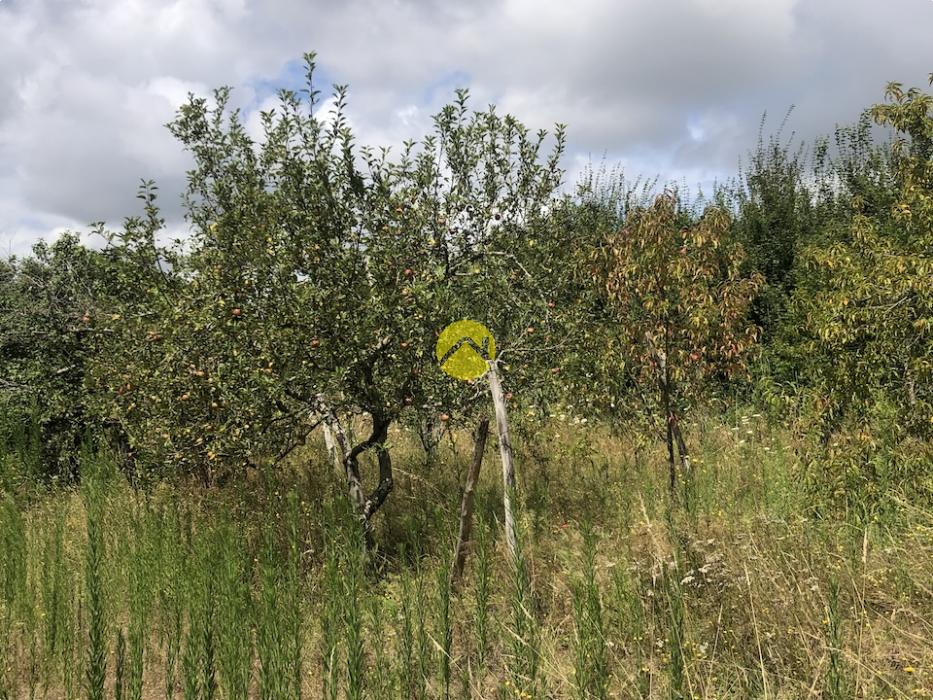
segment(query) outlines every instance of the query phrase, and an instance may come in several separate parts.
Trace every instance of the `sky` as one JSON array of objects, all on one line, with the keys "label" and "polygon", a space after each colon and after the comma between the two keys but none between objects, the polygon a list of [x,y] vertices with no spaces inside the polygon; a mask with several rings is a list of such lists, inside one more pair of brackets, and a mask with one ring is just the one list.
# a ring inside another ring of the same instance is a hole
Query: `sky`
[{"label": "sky", "polygon": [[755,146],[765,112],[765,136],[777,130],[789,108],[793,107],[782,135],[806,142],[856,120],[863,109],[882,100],[887,81],[926,88],[933,68],[933,0],[474,0],[465,3],[436,0],[264,0],[0,0],[0,256],[27,254],[36,240],[52,240],[66,230],[87,234],[90,222],[105,221],[113,228],[142,209],[135,197],[141,178],[156,180],[168,232],[183,234],[186,227],[180,200],[191,160],[165,127],[189,93],[207,97],[215,87],[229,86],[254,135],[260,135],[258,113],[275,105],[277,89],[303,87],[303,53],[317,52],[316,86],[327,97],[334,83],[349,84],[348,116],[359,144],[395,146],[430,133],[432,116],[453,99],[456,87],[468,87],[475,110],[494,104],[535,130],[567,123],[566,181],[570,188],[588,166],[621,167],[627,178],[645,177],[677,182],[694,190],[736,176],[741,159]]}]

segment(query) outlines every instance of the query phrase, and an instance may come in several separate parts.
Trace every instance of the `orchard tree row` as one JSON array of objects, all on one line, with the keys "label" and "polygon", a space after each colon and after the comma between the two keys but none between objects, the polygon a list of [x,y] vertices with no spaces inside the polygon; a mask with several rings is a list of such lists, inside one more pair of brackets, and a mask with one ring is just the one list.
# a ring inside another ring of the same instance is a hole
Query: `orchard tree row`
[{"label": "orchard tree row", "polygon": [[[878,459],[894,466],[886,472],[923,494],[933,490],[922,464],[933,429],[933,98],[891,83],[884,103],[865,111],[858,123],[815,145],[810,163],[775,140],[760,144],[746,171],[705,201],[690,202],[676,189],[637,188],[621,177],[590,173],[571,194],[561,194],[565,127],[534,133],[512,116],[470,109],[465,89],[434,118],[433,132],[392,152],[358,145],[346,121],[346,87],[337,85],[334,117],[325,123],[314,116],[321,102],[313,85],[314,55],[307,55],[307,90],[281,92],[279,107],[262,114],[263,139],[252,141],[223,88],[209,100],[192,95],[168,127],[195,159],[184,200],[190,236],[160,245],[163,227],[153,182],[141,186],[142,212],[114,231],[96,225],[107,246],[87,249],[74,234],[34,248],[32,257],[0,261],[0,406],[7,443],[42,447],[24,478],[79,479],[77,452],[89,436],[106,439],[133,480],[185,473],[217,485],[248,468],[273,469],[322,424],[328,431],[360,517],[369,520],[393,490],[390,427],[416,430],[430,455],[441,431],[483,423],[490,409],[484,381],[457,382],[440,371],[433,352],[439,330],[458,319],[476,319],[496,338],[498,370],[517,426],[530,430],[553,403],[573,403],[575,411],[621,428],[647,430],[667,447],[671,492],[690,471],[690,415],[718,399],[758,401],[816,438],[818,473],[832,495],[854,488],[878,489]],[[374,490],[364,492],[360,456],[372,451],[379,467]],[[872,141],[871,122],[890,127],[893,141]],[[352,416],[364,416],[362,435],[346,431]]]}]

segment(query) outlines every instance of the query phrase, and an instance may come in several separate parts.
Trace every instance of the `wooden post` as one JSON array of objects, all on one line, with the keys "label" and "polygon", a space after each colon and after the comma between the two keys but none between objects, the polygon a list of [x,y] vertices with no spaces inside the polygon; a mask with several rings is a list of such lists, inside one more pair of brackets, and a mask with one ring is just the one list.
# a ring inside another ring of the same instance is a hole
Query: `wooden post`
[{"label": "wooden post", "polygon": [[[323,418],[323,427],[326,446],[332,457],[337,472],[346,479],[350,499],[358,515],[362,514],[365,504],[365,498],[356,460],[347,459],[350,454],[350,445],[347,435],[341,422],[333,408],[325,401],[323,395],[318,395],[319,410]],[[366,523],[364,518],[363,523],[365,528]]]},{"label": "wooden post", "polygon": [[474,446],[472,459],[466,479],[461,507],[459,529],[450,575],[450,584],[452,589],[456,589],[456,584],[462,573],[467,555],[467,549],[470,543],[473,517],[475,490],[479,475],[489,431],[489,416],[483,416],[477,425],[474,434]]},{"label": "wooden post", "polygon": [[323,430],[324,438],[326,447],[329,453],[332,453],[335,446],[333,437],[332,432],[328,424],[326,418],[322,426]]},{"label": "wooden post", "polygon": [[334,461],[335,467],[339,473],[344,474],[345,470],[344,459],[349,450],[349,442],[341,422],[331,407],[324,401],[323,396],[318,395],[318,400],[324,420],[323,425],[325,444]]},{"label": "wooden post", "polygon": [[515,488],[515,481],[512,448],[509,435],[506,404],[499,380],[495,361],[487,361],[489,368],[487,374],[495,411],[503,476],[503,490],[505,527],[506,537],[510,557],[514,560],[516,549],[516,538],[514,514],[511,501],[511,496]]}]

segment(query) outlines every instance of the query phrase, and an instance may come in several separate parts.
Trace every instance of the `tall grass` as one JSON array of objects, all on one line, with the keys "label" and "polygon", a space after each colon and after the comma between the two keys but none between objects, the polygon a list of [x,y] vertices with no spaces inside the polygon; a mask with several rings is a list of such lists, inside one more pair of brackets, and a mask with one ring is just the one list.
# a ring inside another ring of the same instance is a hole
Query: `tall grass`
[{"label": "tall grass", "polygon": [[320,589],[322,598],[320,617],[321,631],[321,667],[322,697],[326,700],[336,700],[340,686],[340,666],[339,647],[340,631],[342,626],[343,588],[341,573],[341,552],[335,540],[325,543],[325,559]]},{"label": "tall grass", "polygon": [[438,679],[439,695],[445,700],[449,700],[450,694],[453,645],[453,625],[451,605],[451,587],[450,570],[451,560],[447,553],[453,545],[448,542],[448,547],[441,549],[442,555],[438,564],[435,569],[435,596],[434,607],[436,616],[435,623],[435,643],[437,647],[438,667]]},{"label": "tall grass", "polygon": [[852,696],[844,657],[842,621],[842,612],[840,608],[838,577],[832,575],[829,582],[829,596],[824,623],[826,627],[826,645],[828,652],[828,661],[822,696],[826,700],[840,700]]},{"label": "tall grass", "polygon": [[[518,507],[516,522],[516,545],[514,555],[508,560],[509,590],[509,618],[506,630],[510,649],[507,682],[513,693],[523,698],[536,698],[540,689],[539,684],[540,636],[526,542],[528,533],[524,523],[524,512]],[[517,504],[518,500],[513,489],[511,503]]]},{"label": "tall grass", "polygon": [[[381,549],[364,557],[363,541],[339,485],[325,487],[333,469],[325,454],[311,451],[259,484],[207,490],[178,482],[133,489],[104,455],[83,454],[83,479],[78,489],[0,493],[0,698],[29,698],[327,698],[638,698],[855,697],[929,697],[933,608],[928,582],[933,575],[933,512],[906,502],[897,521],[856,528],[842,519],[806,519],[794,435],[739,417],[740,431],[711,420],[697,435],[692,512],[667,512],[664,497],[664,452],[618,439],[603,431],[544,424],[533,454],[519,434],[515,444],[526,501],[519,500],[519,556],[509,560],[496,519],[502,493],[492,469],[479,479],[474,545],[458,592],[449,590],[447,574],[458,504],[453,455],[443,445],[431,470],[424,469],[418,445],[397,439],[398,484],[373,533]],[[760,457],[769,477],[746,467]]]},{"label": "tall grass", "polygon": [[483,523],[479,523],[476,529],[476,546],[474,562],[474,604],[472,621],[474,648],[475,673],[480,676],[484,673],[490,639],[489,610],[490,606],[492,565],[491,538],[488,527]]},{"label": "tall grass", "polygon": [[364,560],[364,542],[362,538],[356,538],[352,545],[347,548],[343,571],[343,620],[344,642],[346,657],[346,684],[345,689],[347,700],[363,700],[366,680],[366,670],[364,650],[363,620]]},{"label": "tall grass", "polygon": [[[86,520],[87,534],[85,582],[86,580],[86,604],[88,632],[86,667],[86,691],[88,700],[103,700],[107,668],[107,629],[103,585],[104,536],[101,528],[102,496],[92,478],[87,478]],[[84,464],[90,464],[87,459]]]},{"label": "tall grass", "polygon": [[590,522],[584,521],[581,531],[583,544],[580,560],[580,576],[571,582],[571,589],[574,617],[574,640],[575,660],[574,677],[577,695],[582,700],[604,700],[608,697],[609,677],[608,654],[602,596],[598,582],[596,568],[597,539]]},{"label": "tall grass", "polygon": [[252,608],[251,591],[251,565],[246,548],[235,536],[230,523],[224,523],[218,537],[222,545],[220,560],[215,571],[218,581],[218,656],[219,686],[224,698],[231,700],[247,700],[252,677],[252,626],[243,622],[249,620]]}]

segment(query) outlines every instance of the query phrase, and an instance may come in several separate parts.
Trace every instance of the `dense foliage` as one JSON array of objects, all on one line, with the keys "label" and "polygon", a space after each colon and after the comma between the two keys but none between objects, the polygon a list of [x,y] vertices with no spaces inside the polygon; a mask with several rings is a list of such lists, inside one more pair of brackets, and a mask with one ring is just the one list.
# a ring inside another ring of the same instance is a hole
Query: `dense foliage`
[{"label": "dense foliage", "polygon": [[[335,112],[321,120],[309,54],[306,91],[280,93],[280,106],[262,115],[264,138],[253,142],[223,88],[209,101],[192,96],[168,127],[194,158],[185,200],[190,237],[167,246],[158,243],[163,227],[152,182],[140,188],[144,211],[117,231],[98,230],[109,242],[102,251],[85,248],[73,234],[35,248],[33,257],[0,261],[0,398],[7,440],[32,435],[46,450],[33,476],[79,478],[76,456],[84,434],[104,435],[123,456],[123,467],[136,478],[169,473],[196,474],[210,485],[251,467],[268,470],[307,438],[325,416],[365,415],[367,430],[348,445],[347,475],[360,481],[358,456],[373,449],[380,465],[377,486],[358,507],[375,513],[392,488],[390,425],[419,428],[477,420],[487,409],[482,383],[458,384],[441,373],[432,355],[439,329],[460,317],[481,320],[496,336],[502,373],[519,428],[562,406],[620,427],[636,416],[659,415],[666,427],[673,484],[674,443],[686,470],[689,452],[680,427],[697,407],[750,396],[789,419],[804,433],[809,477],[817,490],[848,506],[853,494],[879,502],[895,487],[928,499],[931,485],[926,463],[933,425],[933,97],[890,84],[886,103],[868,109],[855,126],[838,130],[833,154],[826,140],[815,145],[813,166],[775,139],[758,147],[740,181],[698,212],[675,190],[639,196],[622,182],[582,182],[575,195],[559,195],[565,129],[558,124],[550,151],[543,154],[547,132],[533,134],[514,117],[469,110],[466,90],[435,117],[433,132],[393,153],[357,146],[345,117],[347,88],[337,86]],[[871,122],[892,129],[894,142],[872,141]]]}]

